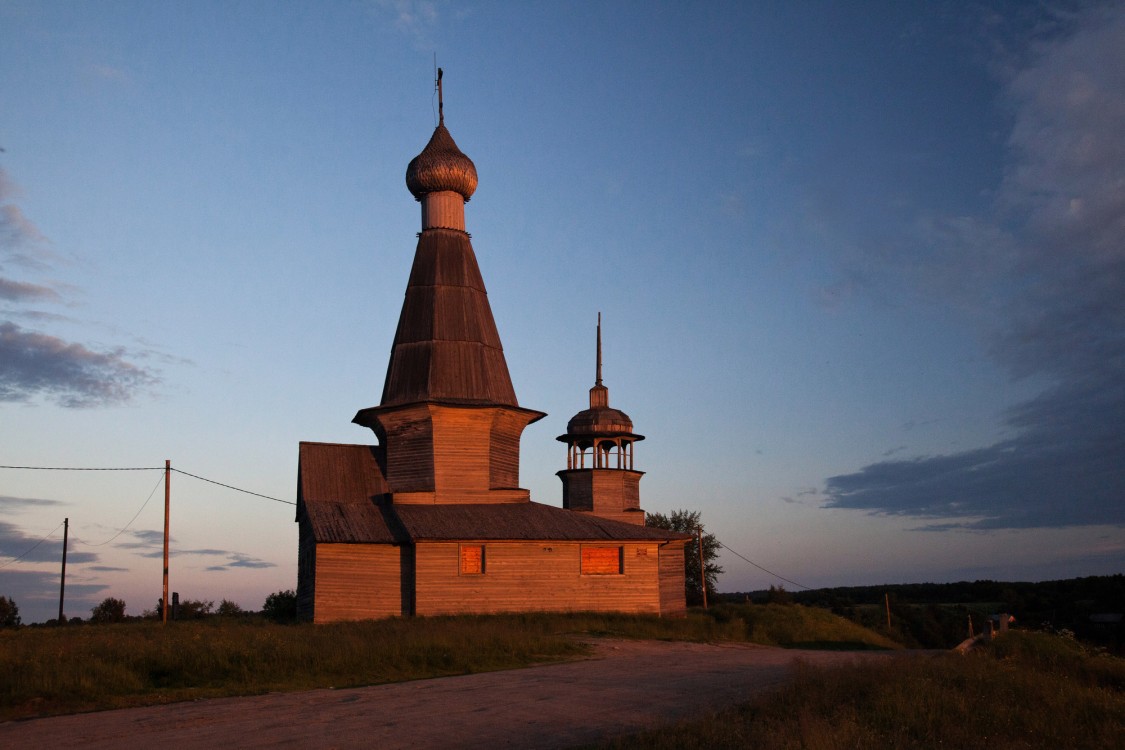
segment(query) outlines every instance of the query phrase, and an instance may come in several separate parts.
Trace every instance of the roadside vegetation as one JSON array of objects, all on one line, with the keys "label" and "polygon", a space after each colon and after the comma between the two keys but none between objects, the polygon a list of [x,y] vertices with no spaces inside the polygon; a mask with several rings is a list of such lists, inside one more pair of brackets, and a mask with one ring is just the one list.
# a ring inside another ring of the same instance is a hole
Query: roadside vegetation
[{"label": "roadside vegetation", "polygon": [[828,669],[800,669],[793,684],[759,699],[706,717],[607,742],[599,748],[762,748],[766,750],[859,747],[902,748],[934,747],[1103,748],[1119,746],[1125,731],[1125,660],[1082,646],[1068,636],[1012,630],[964,656],[954,653]]},{"label": "roadside vegetation", "polygon": [[276,623],[256,614],[213,615],[163,624],[150,619],[104,624],[0,630],[0,720],[226,696],[333,687],[338,688],[512,668],[584,656],[590,652],[590,637],[747,642],[774,646],[836,648],[895,648],[895,643],[821,609],[778,605],[722,605],[705,612],[695,609],[685,618],[588,613],[475,616],[399,619],[321,625]]}]

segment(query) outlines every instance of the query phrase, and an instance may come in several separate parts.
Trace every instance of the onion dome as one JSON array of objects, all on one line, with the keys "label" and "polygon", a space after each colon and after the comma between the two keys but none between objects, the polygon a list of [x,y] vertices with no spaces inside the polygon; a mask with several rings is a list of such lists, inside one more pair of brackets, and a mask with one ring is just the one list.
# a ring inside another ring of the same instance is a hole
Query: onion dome
[{"label": "onion dome", "polygon": [[415,199],[420,201],[425,194],[447,191],[458,192],[467,202],[477,188],[478,176],[472,160],[460,151],[446,127],[440,122],[424,150],[409,163],[406,173],[406,184]]},{"label": "onion dome", "polygon": [[567,434],[574,437],[585,436],[608,436],[624,434],[632,434],[633,424],[630,418],[623,412],[617,409],[606,406],[602,406],[583,410],[570,419],[567,424]]}]

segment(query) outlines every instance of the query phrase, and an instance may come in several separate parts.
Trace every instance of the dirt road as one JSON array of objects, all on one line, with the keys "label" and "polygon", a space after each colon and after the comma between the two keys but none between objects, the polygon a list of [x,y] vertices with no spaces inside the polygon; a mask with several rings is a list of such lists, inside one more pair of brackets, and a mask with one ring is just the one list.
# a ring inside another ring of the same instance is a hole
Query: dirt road
[{"label": "dirt road", "polygon": [[599,640],[595,659],[523,669],[352,689],[326,690],[191,702],[0,724],[0,748],[112,748],[119,750],[165,748],[361,748],[564,748],[702,713],[737,702],[784,683],[797,661],[826,666],[866,659],[891,658],[885,653],[782,650],[757,646]]}]

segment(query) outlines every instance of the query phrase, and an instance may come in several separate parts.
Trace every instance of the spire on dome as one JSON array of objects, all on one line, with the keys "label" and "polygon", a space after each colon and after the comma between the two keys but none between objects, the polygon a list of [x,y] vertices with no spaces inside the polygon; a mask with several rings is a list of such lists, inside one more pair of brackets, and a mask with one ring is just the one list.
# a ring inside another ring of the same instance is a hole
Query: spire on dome
[{"label": "spire on dome", "polygon": [[602,385],[602,351],[601,328],[601,314],[599,310],[598,314],[597,331],[597,344],[596,367],[596,381],[595,385]]},{"label": "spire on dome", "polygon": [[596,377],[595,384],[590,390],[589,394],[590,406],[591,409],[608,408],[608,388],[602,384],[602,351],[601,328],[601,312],[598,313],[597,334]]},{"label": "spire on dome", "polygon": [[444,125],[443,104],[443,91],[442,86],[443,70],[439,67],[437,70],[437,79],[436,84],[438,96],[439,125]]},{"label": "spire on dome", "polygon": [[431,193],[448,192],[458,193],[465,201],[469,200],[477,188],[478,178],[475,166],[471,159],[460,151],[444,124],[442,78],[444,73],[438,68],[439,123],[430,140],[422,152],[409,163],[406,173],[406,185],[416,200],[421,201],[424,196]]}]

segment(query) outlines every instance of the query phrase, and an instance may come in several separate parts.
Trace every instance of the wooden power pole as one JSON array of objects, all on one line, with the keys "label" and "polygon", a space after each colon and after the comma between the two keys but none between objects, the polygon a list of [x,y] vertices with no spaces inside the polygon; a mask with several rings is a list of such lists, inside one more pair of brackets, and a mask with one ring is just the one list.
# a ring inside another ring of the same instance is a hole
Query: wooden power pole
[{"label": "wooden power pole", "polygon": [[708,609],[706,580],[705,571],[705,563],[703,551],[702,532],[702,527],[697,528],[697,535],[699,556],[701,584],[702,598],[704,609]]},{"label": "wooden power pole", "polygon": [[58,621],[61,626],[67,623],[64,617],[64,601],[65,587],[66,561],[68,541],[68,536],[69,518],[64,518],[64,541],[62,555],[62,559]]},{"label": "wooden power pole", "polygon": [[166,460],[165,473],[165,504],[163,550],[163,585],[162,608],[162,623],[166,624],[168,619],[169,573],[169,522],[170,500],[170,460]]}]

